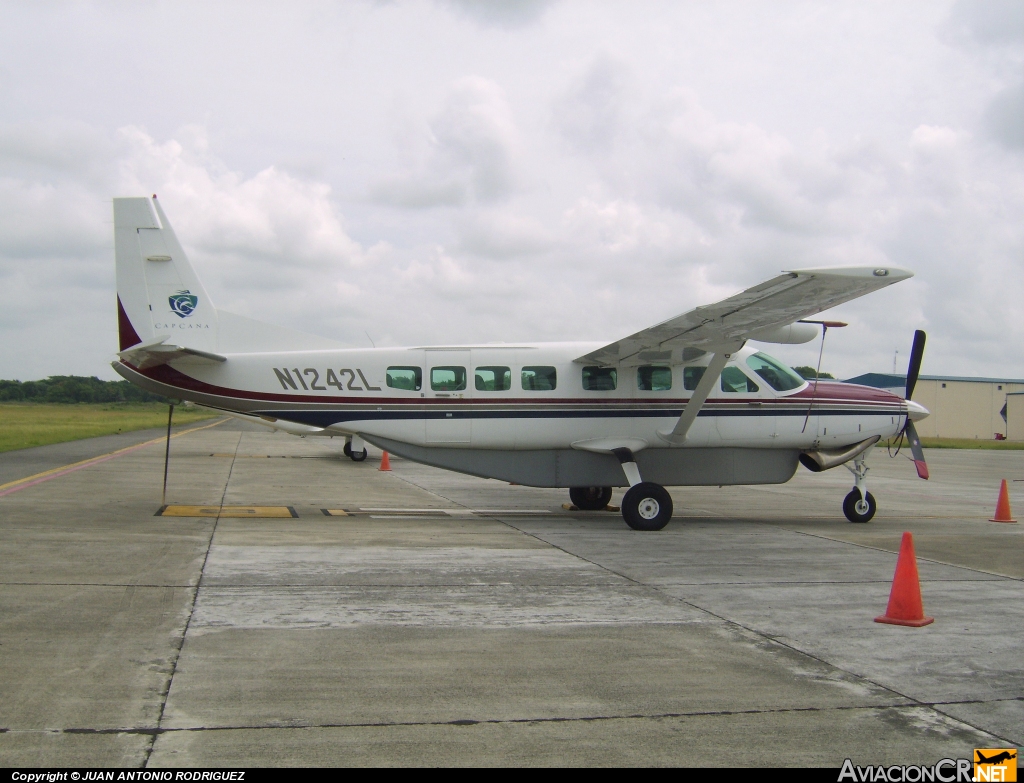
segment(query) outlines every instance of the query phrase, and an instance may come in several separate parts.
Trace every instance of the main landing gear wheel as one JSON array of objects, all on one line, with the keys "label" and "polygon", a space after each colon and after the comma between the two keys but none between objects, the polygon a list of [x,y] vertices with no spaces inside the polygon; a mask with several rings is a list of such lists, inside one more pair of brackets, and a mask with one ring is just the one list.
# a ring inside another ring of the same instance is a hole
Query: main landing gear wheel
[{"label": "main landing gear wheel", "polygon": [[622,515],[628,526],[635,530],[654,531],[663,529],[671,519],[673,508],[671,496],[662,486],[651,482],[642,482],[631,487],[625,494],[621,503]]},{"label": "main landing gear wheel", "polygon": [[612,497],[613,491],[611,487],[572,487],[569,492],[571,502],[580,510],[591,511],[602,510],[606,508]]},{"label": "main landing gear wheel", "polygon": [[346,441],[346,442],[343,448],[343,453],[354,461],[359,462],[363,461],[367,458],[368,454],[365,448],[358,452],[353,452],[350,442]]},{"label": "main landing gear wheel", "polygon": [[870,492],[866,493],[866,497],[862,499],[861,492],[855,488],[845,497],[843,504],[843,510],[845,515],[850,522],[859,523],[865,523],[871,520],[876,512],[876,502],[874,497]]}]

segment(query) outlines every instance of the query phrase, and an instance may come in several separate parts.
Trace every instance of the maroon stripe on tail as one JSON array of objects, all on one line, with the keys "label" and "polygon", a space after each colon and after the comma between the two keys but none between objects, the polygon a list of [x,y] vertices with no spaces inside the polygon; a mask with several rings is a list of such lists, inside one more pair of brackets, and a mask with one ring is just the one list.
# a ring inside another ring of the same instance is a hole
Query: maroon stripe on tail
[{"label": "maroon stripe on tail", "polygon": [[122,351],[127,349],[142,342],[129,319],[118,295],[117,299],[118,309],[118,329],[120,350]]}]

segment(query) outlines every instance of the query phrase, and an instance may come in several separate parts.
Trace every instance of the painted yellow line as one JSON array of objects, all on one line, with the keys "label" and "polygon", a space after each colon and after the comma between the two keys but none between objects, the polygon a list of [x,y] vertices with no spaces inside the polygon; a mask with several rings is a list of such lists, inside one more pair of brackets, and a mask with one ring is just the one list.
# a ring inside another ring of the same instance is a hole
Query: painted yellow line
[{"label": "painted yellow line", "polygon": [[213,505],[168,505],[163,507],[157,512],[156,516],[171,517],[208,517],[231,518],[297,518],[298,514],[291,506],[251,506],[227,505],[223,506]]},{"label": "painted yellow line", "polygon": [[[106,461],[149,445],[165,442],[166,436],[155,439],[91,458],[42,472],[37,474],[0,485],[0,497],[89,466],[95,464]],[[216,426],[229,419],[220,419],[214,423],[186,430],[172,435],[172,439],[197,431]]]}]

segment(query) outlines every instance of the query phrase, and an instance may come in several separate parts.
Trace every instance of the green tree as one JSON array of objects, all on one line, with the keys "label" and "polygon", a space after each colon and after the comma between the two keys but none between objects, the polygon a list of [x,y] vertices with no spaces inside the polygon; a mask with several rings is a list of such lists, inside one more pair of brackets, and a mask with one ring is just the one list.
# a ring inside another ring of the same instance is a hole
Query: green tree
[{"label": "green tree", "polygon": [[142,390],[125,380],[113,381],[103,381],[96,377],[74,376],[52,376],[44,380],[23,382],[16,380],[0,380],[0,401],[13,401],[59,403],[165,402],[167,398]]},{"label": "green tree", "polygon": [[793,370],[806,380],[814,380],[815,378],[828,379],[834,379],[833,375],[827,372],[821,372],[819,375],[814,367],[806,366],[801,366],[797,367],[792,367]]}]

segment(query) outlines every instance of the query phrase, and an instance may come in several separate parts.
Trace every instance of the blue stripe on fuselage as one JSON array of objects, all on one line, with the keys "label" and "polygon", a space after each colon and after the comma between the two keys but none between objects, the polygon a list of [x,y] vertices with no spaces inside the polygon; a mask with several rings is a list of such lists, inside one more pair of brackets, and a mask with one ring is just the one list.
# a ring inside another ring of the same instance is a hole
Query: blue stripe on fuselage
[{"label": "blue stripe on fuselage", "polygon": [[[249,415],[257,415],[320,427],[356,421],[503,419],[653,418],[678,418],[683,411],[679,409],[604,409],[570,410],[432,410],[354,410],[350,411],[330,410],[320,411],[300,410],[296,411],[280,410],[252,411]],[[807,416],[807,409],[770,410],[701,410],[698,415],[702,417],[722,417]],[[811,415],[828,416],[898,416],[904,415],[899,409],[887,410],[851,409],[814,410]]]}]

